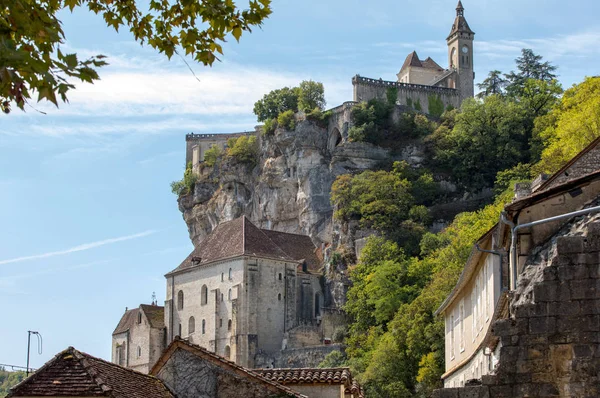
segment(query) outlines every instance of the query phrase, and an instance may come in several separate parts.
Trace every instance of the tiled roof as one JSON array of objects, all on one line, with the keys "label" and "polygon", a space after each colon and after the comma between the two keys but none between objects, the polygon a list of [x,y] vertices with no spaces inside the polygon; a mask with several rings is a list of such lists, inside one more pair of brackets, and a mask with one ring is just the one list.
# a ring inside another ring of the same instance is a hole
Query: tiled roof
[{"label": "tiled roof", "polygon": [[284,261],[300,261],[306,259],[307,263],[319,263],[318,259],[314,253],[315,248],[309,238],[302,235],[281,233],[260,229],[250,222],[246,217],[241,217],[218,225],[192,252],[178,267],[169,273],[181,271],[192,267],[209,263],[215,261],[244,255],[269,258]]},{"label": "tiled roof", "polygon": [[214,353],[200,346],[191,343],[176,336],[175,339],[163,352],[161,356],[149,373],[153,375],[158,375],[163,366],[167,363],[169,359],[177,349],[183,349],[225,370],[231,371],[240,376],[250,379],[263,385],[274,391],[285,394],[284,396],[288,396],[300,398],[306,398],[305,396],[266,377],[264,377],[255,371],[245,368]]},{"label": "tiled roof", "polygon": [[434,61],[431,57],[429,57],[425,60],[420,62],[423,64],[422,65],[424,68],[433,69],[440,71],[444,70],[441,66]]},{"label": "tiled roof", "polygon": [[139,308],[135,308],[124,313],[113,333],[113,335],[123,333],[129,330],[137,320],[137,315],[141,310],[146,316],[151,328],[155,328],[160,329],[164,328],[164,306],[141,304]]},{"label": "tiled roof", "polygon": [[117,326],[113,332],[113,335],[123,333],[130,329],[134,322],[138,311],[138,307],[134,309],[128,310],[124,313]]},{"label": "tiled roof", "polygon": [[270,380],[283,384],[314,383],[323,383],[332,384],[330,383],[345,384],[351,382],[351,374],[349,368],[290,368],[288,369],[255,369],[254,371],[258,373],[262,376]]},{"label": "tiled roof", "polygon": [[140,308],[146,316],[149,322],[151,328],[161,329],[165,327],[164,320],[164,306],[153,305],[141,304]]},{"label": "tiled roof", "polygon": [[159,379],[128,369],[81,352],[70,347],[58,354],[32,375],[11,389],[7,397],[24,397],[49,396],[78,397],[105,396],[117,398],[173,398],[172,394]]},{"label": "tiled roof", "polygon": [[349,368],[343,367],[341,368],[313,368],[261,369],[254,369],[253,371],[268,379],[281,384],[314,384],[318,383],[331,384],[339,384],[344,385],[347,392],[351,392],[356,398],[364,398],[363,390],[358,381],[352,379],[351,373]]},{"label": "tiled roof", "polygon": [[421,61],[420,61],[416,52],[417,51],[413,51],[413,52],[409,54],[405,60],[403,65],[400,71],[402,71],[406,68],[410,66],[418,67],[422,67]]},{"label": "tiled roof", "polygon": [[297,261],[305,260],[309,269],[314,270],[318,269],[321,264],[321,260],[317,254],[317,251],[314,244],[309,236],[262,229],[261,231],[266,235],[279,247],[292,258]]}]

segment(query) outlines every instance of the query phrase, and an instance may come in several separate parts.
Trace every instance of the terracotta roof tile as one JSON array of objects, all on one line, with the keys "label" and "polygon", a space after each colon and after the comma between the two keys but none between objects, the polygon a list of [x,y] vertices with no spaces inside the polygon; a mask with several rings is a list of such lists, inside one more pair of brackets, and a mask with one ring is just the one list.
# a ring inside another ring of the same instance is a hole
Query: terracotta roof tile
[{"label": "terracotta roof tile", "polygon": [[7,397],[27,396],[31,397],[42,396],[85,397],[96,396],[108,396],[116,398],[173,398],[172,394],[159,379],[128,369],[81,352],[70,347],[60,353],[29,377],[11,389]]},{"label": "terracotta roof tile", "polygon": [[135,321],[136,315],[138,311],[138,307],[127,311],[124,313],[117,326],[113,332],[113,335],[123,333],[130,329]]},{"label": "terracotta roof tile", "polygon": [[326,383],[351,384],[351,374],[349,368],[291,368],[289,369],[255,369],[254,371],[266,378],[273,381],[284,384],[313,383]]},{"label": "terracotta roof tile", "polygon": [[403,65],[400,71],[401,72],[406,68],[410,66],[418,67],[422,67],[421,61],[420,61],[416,52],[417,51],[413,51],[413,52],[409,54],[405,60]]},{"label": "terracotta roof tile", "polygon": [[422,65],[424,68],[433,69],[440,71],[441,71],[445,70],[430,57],[429,56],[426,60],[422,61],[421,60]]},{"label": "terracotta roof tile", "polygon": [[140,308],[146,316],[150,324],[150,328],[161,329],[165,327],[164,320],[164,306],[153,305],[141,304]]},{"label": "terracotta roof tile", "polygon": [[309,266],[318,267],[320,262],[314,251],[315,247],[307,236],[264,230],[258,228],[244,216],[218,225],[192,252],[178,267],[169,273],[176,272],[215,261],[244,255],[276,259],[282,261],[297,261],[306,260]]}]

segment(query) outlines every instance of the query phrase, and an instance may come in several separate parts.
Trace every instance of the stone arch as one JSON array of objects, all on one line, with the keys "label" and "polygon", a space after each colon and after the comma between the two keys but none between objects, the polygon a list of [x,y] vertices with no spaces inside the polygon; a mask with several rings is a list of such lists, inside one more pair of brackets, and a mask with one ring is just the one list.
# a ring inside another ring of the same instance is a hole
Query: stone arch
[{"label": "stone arch", "polygon": [[195,332],[195,319],[192,315],[189,319],[188,324],[188,334],[191,334]]},{"label": "stone arch", "polygon": [[328,142],[328,150],[331,152],[338,146],[342,143],[343,139],[342,135],[337,127],[335,127],[332,131],[329,137]]},{"label": "stone arch", "polygon": [[225,348],[225,358],[230,359],[231,354],[231,350],[229,345],[226,345]]},{"label": "stone arch", "polygon": [[208,289],[206,285],[203,285],[201,288],[201,305],[206,305],[208,300]]},{"label": "stone arch", "polygon": [[177,296],[177,306],[178,310],[182,310],[184,307],[184,294],[182,290],[179,290]]}]

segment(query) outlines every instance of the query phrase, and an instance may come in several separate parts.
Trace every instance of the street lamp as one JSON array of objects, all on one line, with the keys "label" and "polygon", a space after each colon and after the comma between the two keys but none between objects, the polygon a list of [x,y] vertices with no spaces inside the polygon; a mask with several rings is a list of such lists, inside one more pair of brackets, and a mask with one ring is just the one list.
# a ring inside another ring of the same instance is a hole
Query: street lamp
[{"label": "street lamp", "polygon": [[38,340],[38,354],[42,354],[42,337],[40,333],[36,331],[28,331],[28,338],[27,355],[26,374],[26,378],[29,374],[30,369],[29,365],[30,349],[30,338],[32,334],[36,335]]}]

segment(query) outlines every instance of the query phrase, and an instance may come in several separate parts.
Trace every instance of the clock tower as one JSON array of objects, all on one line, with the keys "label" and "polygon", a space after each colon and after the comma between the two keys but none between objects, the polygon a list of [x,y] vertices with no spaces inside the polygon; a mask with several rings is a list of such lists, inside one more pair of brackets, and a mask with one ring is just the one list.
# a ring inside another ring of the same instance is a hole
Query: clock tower
[{"label": "clock tower", "polygon": [[473,43],[475,34],[470,28],[464,16],[464,9],[460,0],[459,1],[456,10],[456,17],[452,26],[451,32],[447,38],[449,62],[449,70],[456,70],[455,78],[449,82],[449,85],[459,90],[461,103],[465,99],[474,96],[474,82],[473,53]]}]

